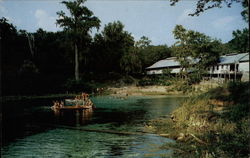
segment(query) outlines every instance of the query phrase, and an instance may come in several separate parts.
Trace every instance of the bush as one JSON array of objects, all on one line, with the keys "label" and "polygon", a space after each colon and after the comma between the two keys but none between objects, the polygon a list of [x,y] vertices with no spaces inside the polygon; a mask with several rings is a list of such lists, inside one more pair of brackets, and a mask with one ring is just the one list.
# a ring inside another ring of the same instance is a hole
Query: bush
[{"label": "bush", "polygon": [[244,103],[248,102],[249,104],[250,100],[249,96],[250,94],[250,82],[229,82],[227,87],[230,93],[230,97],[229,98],[236,103]]},{"label": "bush", "polygon": [[137,86],[145,86],[154,85],[154,82],[150,79],[148,78],[144,78],[138,81]]},{"label": "bush", "polygon": [[120,80],[124,83],[127,84],[131,84],[135,82],[135,79],[131,76],[128,75],[124,77]]},{"label": "bush", "polygon": [[93,83],[85,82],[87,81],[81,80],[77,81],[73,79],[71,79],[67,81],[64,85],[65,89],[70,92],[93,92],[97,87],[97,85]]},{"label": "bush", "polygon": [[189,76],[188,80],[187,81],[189,85],[200,83],[200,82],[202,78],[201,76],[196,73],[191,73]]},{"label": "bush", "polygon": [[176,90],[178,91],[182,91],[184,94],[189,92],[193,91],[193,90],[192,86],[188,84],[185,82],[177,85],[176,86]]}]

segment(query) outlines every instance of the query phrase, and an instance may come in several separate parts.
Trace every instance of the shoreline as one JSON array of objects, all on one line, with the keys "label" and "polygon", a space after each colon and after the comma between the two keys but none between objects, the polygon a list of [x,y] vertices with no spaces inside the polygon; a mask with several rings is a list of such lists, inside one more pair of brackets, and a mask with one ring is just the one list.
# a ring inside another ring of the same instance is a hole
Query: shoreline
[{"label": "shoreline", "polygon": [[[147,86],[143,87],[133,86],[125,86],[117,88],[115,87],[109,87],[104,90],[103,93],[99,94],[90,94],[91,96],[95,95],[98,96],[102,95],[107,96],[121,97],[130,96],[166,96],[164,95],[171,96],[176,96],[174,97],[183,96],[187,96],[180,92],[178,93],[170,93],[165,90],[166,86]],[[37,95],[27,95],[7,96],[1,96],[0,98],[1,102],[12,101],[30,100],[37,99],[45,99],[62,98],[73,97],[77,95],[78,93],[61,93],[57,94],[53,94]]]},{"label": "shoreline", "polygon": [[[249,145],[249,125],[250,121],[249,108],[249,83],[229,83],[228,85],[216,88],[196,96],[190,97],[172,112],[170,116],[157,118],[150,121],[145,125],[145,131],[152,132],[167,138],[176,140],[176,144],[166,144],[163,148],[168,149],[175,148],[175,155],[184,156],[183,153],[188,153],[190,157],[194,157],[198,155],[217,155],[214,157],[227,157],[230,155],[234,155],[234,157],[239,157],[249,155],[250,150],[242,144]],[[231,146],[233,146],[233,151],[231,147]]]},{"label": "shoreline", "polygon": [[[187,93],[185,93],[181,90],[175,88],[179,85],[164,86],[160,85],[144,86],[129,85],[117,87],[107,86],[102,92],[89,94],[91,95],[89,96],[96,95],[108,95],[116,97],[138,96],[172,96],[176,97],[181,96],[190,96],[204,92],[208,91],[210,89],[219,86],[215,84],[208,82],[204,82],[193,86],[193,90]],[[35,99],[45,99],[62,98],[73,97],[80,93],[81,92],[77,93],[64,93],[54,94],[34,95],[27,95],[7,96],[1,96],[0,99],[1,102],[12,101],[30,100]]]}]

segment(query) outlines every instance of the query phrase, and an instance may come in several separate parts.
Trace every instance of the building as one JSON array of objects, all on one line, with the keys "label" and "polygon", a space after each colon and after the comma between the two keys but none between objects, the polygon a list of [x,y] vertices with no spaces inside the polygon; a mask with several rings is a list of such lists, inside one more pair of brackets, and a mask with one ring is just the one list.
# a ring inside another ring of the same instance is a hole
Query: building
[{"label": "building", "polygon": [[247,74],[249,74],[249,54],[247,53],[243,53],[239,54],[228,54],[220,57],[219,62],[218,64],[210,67],[208,72],[210,76],[210,78],[214,79],[223,80],[228,80],[235,79],[242,80],[242,76],[245,76],[244,79],[245,80]]},{"label": "building", "polygon": [[241,80],[244,81],[249,81],[249,54],[247,54],[247,55],[240,59],[239,64],[239,71],[243,72],[242,73],[242,75]]},{"label": "building", "polygon": [[[219,60],[218,64],[215,65],[208,68],[208,75],[211,79],[226,80],[235,79],[239,79],[243,81],[249,80],[249,53],[242,53],[240,54],[229,54],[221,56]],[[162,74],[164,69],[168,69],[169,70],[171,74],[175,74],[179,73],[181,69],[181,65],[180,64],[176,59],[176,57],[170,57],[172,58],[168,58],[159,61],[149,67],[146,68],[147,74],[149,75],[158,74]],[[193,63],[194,65],[195,63],[195,59]]]},{"label": "building", "polygon": [[151,66],[146,68],[147,74],[149,75],[158,74],[162,74],[164,69],[169,69],[173,75],[174,74],[179,73],[181,69],[180,63],[176,60],[176,57],[169,57],[171,58],[167,58],[163,60],[161,60],[155,63]]}]

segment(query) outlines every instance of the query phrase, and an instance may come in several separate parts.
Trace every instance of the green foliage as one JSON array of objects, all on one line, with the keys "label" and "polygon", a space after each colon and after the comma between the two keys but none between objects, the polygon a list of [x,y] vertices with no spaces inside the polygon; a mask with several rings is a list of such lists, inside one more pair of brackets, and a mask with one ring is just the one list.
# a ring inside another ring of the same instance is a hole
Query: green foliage
[{"label": "green foliage", "polygon": [[100,33],[96,34],[94,38],[94,42],[91,49],[91,53],[92,55],[90,64],[92,64],[91,69],[101,72],[111,72],[111,71],[119,73],[122,71],[125,72],[130,72],[134,70],[134,66],[130,67],[131,62],[130,60],[132,59],[137,61],[137,54],[135,50],[133,49],[134,41],[134,40],[131,34],[124,30],[124,25],[119,21],[114,21],[116,22],[105,24],[103,31]]},{"label": "green foliage", "polygon": [[127,52],[122,56],[120,64],[121,69],[128,74],[138,73],[142,71],[142,65],[139,54],[139,50],[137,48],[131,47],[128,52]]},{"label": "green foliage", "polygon": [[167,76],[161,75],[162,76],[156,75],[154,76],[144,77],[138,81],[137,86],[148,86],[155,85],[168,86],[172,84],[171,81],[172,79]]},{"label": "green foliage", "polygon": [[81,80],[77,80],[71,79],[67,81],[64,86],[66,91],[71,92],[75,92],[73,93],[80,92],[86,92],[91,93],[89,92],[94,92],[95,89],[99,87],[96,84],[87,82],[88,81]]},{"label": "green foliage", "polygon": [[86,1],[84,0],[77,0],[73,1],[64,1],[62,2],[70,12],[70,16],[66,16],[65,12],[61,11],[57,13],[59,17],[57,20],[57,24],[59,24],[59,26],[64,28],[64,30],[68,32],[69,36],[73,42],[74,49],[75,53],[75,79],[79,81],[79,54],[78,52],[81,47],[82,43],[86,43],[86,41],[90,41],[90,37],[89,32],[92,28],[99,28],[100,24],[100,20],[97,17],[93,16],[93,12],[82,4]]},{"label": "green foliage", "polygon": [[[206,68],[218,62],[220,52],[218,45],[222,44],[217,40],[212,39],[204,34],[191,30],[187,30],[181,25],[177,25],[174,30],[173,32],[174,36],[178,41],[174,44],[173,49],[173,55],[177,57],[177,59],[180,63],[182,68],[181,72],[186,78],[190,78],[189,73],[192,72],[192,77],[191,81],[198,81],[198,80],[202,74],[206,72]],[[198,76],[196,77],[194,79],[194,76]]]},{"label": "green foliage", "polygon": [[149,66],[160,60],[164,59],[171,56],[171,49],[166,45],[152,46],[154,45],[149,45],[146,47],[139,47],[140,55],[139,55],[141,60],[142,66],[144,69]]},{"label": "green foliage", "polygon": [[[250,131],[249,125],[250,121],[249,96],[249,82],[236,82],[213,89],[208,92],[201,95],[191,97],[184,101],[180,107],[173,112],[173,116],[174,122],[170,120],[162,121],[157,121],[152,123],[155,129],[159,130],[164,133],[169,133],[169,135],[175,138],[178,137],[178,133],[181,132],[185,134],[184,138],[175,144],[167,144],[164,148],[176,150],[176,156],[183,157],[183,156],[192,157],[248,157],[250,153],[249,147],[250,143],[249,141],[250,137],[249,133]],[[217,105],[223,101],[224,105]]]},{"label": "green foliage", "polygon": [[136,81],[132,76],[126,75],[127,76],[123,76],[120,80],[121,83],[126,84],[132,84],[136,82]]},{"label": "green foliage", "polygon": [[193,91],[192,86],[190,85],[186,82],[176,85],[176,88],[174,88],[178,91],[180,91],[185,94],[186,94],[192,91]]},{"label": "green foliage", "polygon": [[148,78],[142,78],[144,79],[139,80],[137,84],[137,86],[148,86],[156,84],[150,79]]},{"label": "green foliage", "polygon": [[241,13],[241,14],[243,18],[243,20],[246,20],[244,21],[249,22],[249,0],[243,0],[242,3],[242,7],[244,8],[242,12]]},{"label": "green foliage", "polygon": [[191,85],[200,83],[201,79],[202,81],[202,76],[198,73],[200,72],[193,72],[189,74],[189,77],[186,82],[189,84],[187,85]]},{"label": "green foliage", "polygon": [[233,34],[233,38],[232,40],[228,42],[229,47],[231,47],[231,49],[238,53],[244,53],[249,52],[249,29],[247,28],[242,29],[244,30],[239,30],[233,31],[232,36]]}]

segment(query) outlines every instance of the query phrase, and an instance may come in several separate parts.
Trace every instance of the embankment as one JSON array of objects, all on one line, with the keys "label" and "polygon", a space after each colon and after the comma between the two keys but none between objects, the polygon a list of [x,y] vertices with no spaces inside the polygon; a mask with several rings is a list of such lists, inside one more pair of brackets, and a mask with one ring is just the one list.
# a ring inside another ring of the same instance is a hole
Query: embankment
[{"label": "embankment", "polygon": [[187,87],[185,86],[184,88],[188,88],[188,89],[184,91],[183,87],[180,87],[184,85],[183,84],[182,82],[175,82],[168,86],[155,85],[151,86],[139,86],[131,85],[119,87],[110,87],[106,89],[107,94],[114,96],[120,96],[120,97],[124,96],[128,96],[132,95],[135,96],[154,95],[184,95],[182,94],[189,95],[193,95],[198,93],[205,92],[212,88],[217,87],[218,87],[218,83],[204,81],[199,84]]},{"label": "embankment", "polygon": [[250,110],[249,106],[250,100],[249,96],[250,96],[249,82],[242,83],[236,82],[223,86],[212,89],[205,93],[188,98],[186,101],[167,118],[159,118],[159,119],[150,121],[146,127],[147,130],[158,133],[163,136],[169,137],[177,140],[175,144],[166,144],[163,148],[170,149],[174,149],[176,156],[185,157],[250,157],[250,134],[249,136],[250,130]]}]

